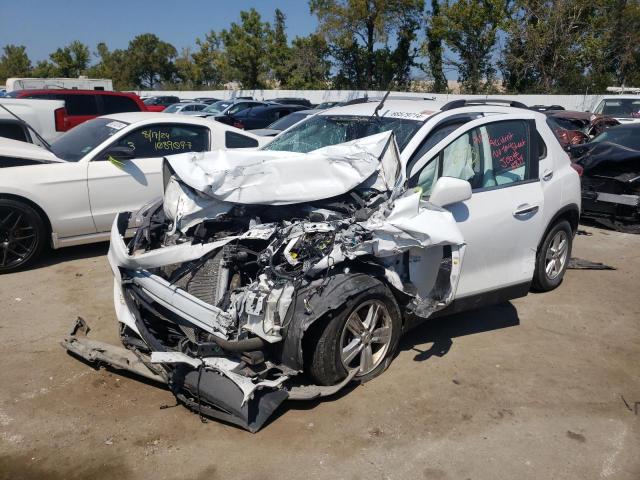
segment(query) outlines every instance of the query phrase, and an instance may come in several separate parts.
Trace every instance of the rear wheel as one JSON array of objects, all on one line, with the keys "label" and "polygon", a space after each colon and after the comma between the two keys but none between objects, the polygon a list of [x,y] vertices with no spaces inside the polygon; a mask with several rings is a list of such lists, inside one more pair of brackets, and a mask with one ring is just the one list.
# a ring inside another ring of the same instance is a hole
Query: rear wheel
[{"label": "rear wheel", "polygon": [[25,203],[10,199],[0,199],[0,273],[7,273],[21,268],[27,265],[40,255],[45,246],[46,230],[45,223],[37,211]]},{"label": "rear wheel", "polygon": [[532,286],[534,290],[542,292],[553,290],[561,283],[571,254],[573,234],[569,221],[561,220],[554,225],[547,233],[537,254],[536,265]]},{"label": "rear wheel", "polygon": [[361,293],[346,303],[341,311],[328,321],[312,346],[307,371],[318,385],[334,385],[345,379],[351,370],[359,370],[354,377],[356,381],[365,382],[382,373],[389,365],[397,347],[401,331],[401,317],[399,308],[393,296],[385,286],[381,284]]}]

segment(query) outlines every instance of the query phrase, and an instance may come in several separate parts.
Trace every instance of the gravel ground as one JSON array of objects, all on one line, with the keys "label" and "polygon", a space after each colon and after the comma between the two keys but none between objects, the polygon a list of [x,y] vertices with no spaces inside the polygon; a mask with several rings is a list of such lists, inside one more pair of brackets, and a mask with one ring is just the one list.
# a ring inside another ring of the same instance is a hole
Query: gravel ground
[{"label": "gravel ground", "polygon": [[255,435],[211,420],[205,424],[184,407],[162,408],[175,402],[167,390],[104,370],[95,370],[67,355],[58,343],[79,314],[92,326],[91,338],[117,343],[117,330],[112,305],[112,281],[104,244],[71,248],[53,253],[44,265],[0,278],[0,356],[0,479],[64,479],[68,478],[213,479],[329,478],[336,479],[640,479],[640,403],[635,415],[633,402],[640,402],[640,236],[587,228],[592,235],[576,237],[574,256],[615,266],[615,271],[569,271],[559,290],[545,294],[533,294],[510,303],[428,322],[407,336],[395,361],[379,379],[321,402],[287,404],[275,420]]}]

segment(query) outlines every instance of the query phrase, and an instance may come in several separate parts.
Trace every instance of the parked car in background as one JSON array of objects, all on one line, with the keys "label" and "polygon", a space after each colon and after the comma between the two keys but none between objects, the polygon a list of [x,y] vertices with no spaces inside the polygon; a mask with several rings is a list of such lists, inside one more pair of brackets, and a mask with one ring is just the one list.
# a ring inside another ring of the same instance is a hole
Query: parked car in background
[{"label": "parked car in background", "polygon": [[39,256],[48,242],[55,248],[107,240],[114,217],[119,212],[138,208],[162,194],[162,179],[161,168],[163,156],[184,152],[203,152],[211,149],[257,147],[264,143],[264,139],[223,124],[203,119],[171,114],[144,112],[135,112],[104,116],[85,122],[61,136],[48,149],[0,137],[0,250],[0,273],[12,271],[25,265]]},{"label": "parked car in background", "polygon": [[200,112],[207,107],[207,104],[203,103],[185,102],[181,102],[170,105],[163,110],[164,113],[189,114],[197,112]]},{"label": "parked car in background", "polygon": [[561,110],[548,110],[544,112],[547,116],[549,124],[561,145],[565,148],[569,146],[587,142],[605,130],[620,123],[615,118],[585,112]]},{"label": "parked car in background", "polygon": [[602,99],[594,110],[594,114],[606,115],[614,118],[621,123],[636,123],[640,122],[640,95],[616,95],[614,96],[605,96]]},{"label": "parked car in background", "polygon": [[309,110],[302,110],[291,113],[277,120],[264,128],[258,129],[248,130],[249,132],[259,136],[273,137],[292,126],[308,117],[317,113],[322,110],[313,109]]},{"label": "parked car in background", "polygon": [[[169,385],[178,402],[202,414],[257,431],[285,399],[308,400],[334,394],[351,382],[364,383],[382,374],[394,359],[403,334],[427,319],[522,297],[532,289],[549,292],[561,283],[570,255],[580,209],[580,181],[567,156],[553,136],[543,114],[528,109],[460,101],[438,107],[426,102],[380,101],[342,107],[319,113],[289,129],[260,151],[211,152],[197,158],[186,155],[167,157],[165,199],[136,212],[121,212],[113,226],[109,258],[114,276],[114,300],[122,347],[109,346],[84,337],[88,326],[80,320],[62,346],[89,361],[103,362]],[[138,229],[131,241],[125,241],[127,228]]]},{"label": "parked car in background", "polygon": [[[65,102],[61,100],[43,100],[8,98],[1,98],[0,103],[0,137],[4,137],[31,143],[35,143],[44,146],[58,138],[68,129]],[[38,134],[44,139],[44,143],[39,140]]]},{"label": "parked car in background", "polygon": [[304,110],[307,108],[297,105],[266,104],[246,108],[234,113],[229,110],[224,114],[212,117],[217,121],[243,129],[258,129],[266,127],[277,120],[287,116],[291,113],[297,111]]},{"label": "parked car in background", "polygon": [[326,101],[328,102],[323,102],[314,107],[314,109],[318,110],[322,110],[331,108],[337,106],[338,106],[343,102],[335,101]]},{"label": "parked car in background", "polygon": [[74,127],[88,120],[104,115],[118,113],[147,111],[146,107],[137,95],[130,93],[96,90],[67,90],[44,89],[40,90],[13,90],[8,96],[15,98],[53,100],[61,100],[65,102],[66,122],[65,131]]},{"label": "parked car in background", "polygon": [[220,101],[221,99],[209,97],[196,97],[198,98],[194,98],[193,101],[201,103],[205,103],[205,104],[209,105],[216,102]]},{"label": "parked car in background", "polygon": [[282,104],[291,105],[299,105],[304,106],[308,108],[312,108],[312,104],[308,99],[291,97],[278,97],[280,98],[265,99],[265,101]]},{"label": "parked car in background", "polygon": [[151,111],[158,112],[163,111],[166,107],[175,103],[179,103],[180,99],[176,96],[155,96],[151,97],[143,98],[143,102],[146,107],[147,111]]},{"label": "parked car in background", "polygon": [[571,147],[570,152],[577,165],[582,168],[582,218],[588,218],[605,227],[632,233],[640,233],[640,124],[622,124],[606,130],[588,143]]},{"label": "parked car in background", "polygon": [[215,102],[200,112],[192,114],[195,115],[205,117],[212,117],[220,115],[232,115],[248,108],[261,105],[265,105],[265,103],[252,100],[235,100],[233,101],[223,101]]}]

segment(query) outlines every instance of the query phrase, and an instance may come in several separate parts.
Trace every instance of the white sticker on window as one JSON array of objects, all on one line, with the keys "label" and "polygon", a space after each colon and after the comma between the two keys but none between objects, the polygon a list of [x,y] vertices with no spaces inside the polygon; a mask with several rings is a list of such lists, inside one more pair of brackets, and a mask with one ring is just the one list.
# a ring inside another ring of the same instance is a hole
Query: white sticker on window
[{"label": "white sticker on window", "polygon": [[127,124],[117,121],[113,121],[109,123],[105,126],[116,130],[119,130],[127,126]]},{"label": "white sticker on window", "polygon": [[421,113],[408,112],[396,111],[390,111],[383,116],[389,117],[402,118],[406,119],[421,120],[428,118],[428,115]]}]

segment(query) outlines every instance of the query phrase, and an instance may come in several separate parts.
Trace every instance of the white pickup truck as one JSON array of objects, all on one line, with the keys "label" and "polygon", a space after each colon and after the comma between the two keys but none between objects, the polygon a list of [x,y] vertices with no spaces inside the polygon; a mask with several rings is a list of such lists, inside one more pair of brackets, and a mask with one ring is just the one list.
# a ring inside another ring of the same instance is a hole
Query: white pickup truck
[{"label": "white pickup truck", "polygon": [[7,137],[13,139],[41,145],[41,142],[33,132],[34,129],[46,142],[52,142],[64,133],[63,124],[66,114],[64,101],[58,100],[28,99],[0,98],[0,137]]}]

